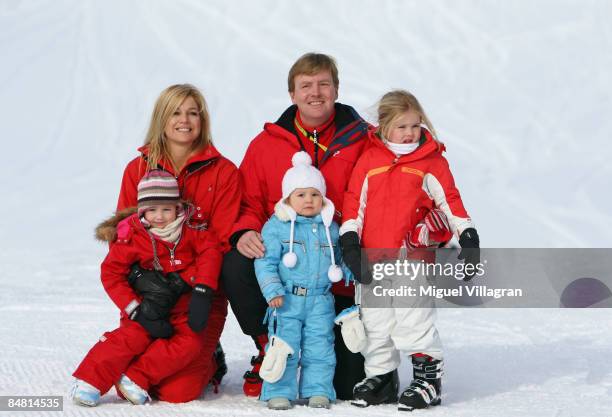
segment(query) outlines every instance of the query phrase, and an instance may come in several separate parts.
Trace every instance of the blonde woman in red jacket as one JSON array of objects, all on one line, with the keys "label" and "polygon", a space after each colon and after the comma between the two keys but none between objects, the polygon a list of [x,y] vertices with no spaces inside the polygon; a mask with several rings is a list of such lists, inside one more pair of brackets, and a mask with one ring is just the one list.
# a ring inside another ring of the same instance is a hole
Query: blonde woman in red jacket
[{"label": "blonde woman in red jacket", "polygon": [[[124,172],[117,207],[118,211],[137,204],[137,183],[151,169],[162,169],[173,175],[178,182],[182,198],[191,202],[195,211],[191,217],[189,227],[209,229],[214,232],[221,242],[223,253],[229,249],[228,238],[240,208],[241,192],[238,170],[233,163],[221,155],[213,145],[210,127],[210,119],[205,99],[197,87],[187,84],[169,86],[160,95],[155,104],[144,145],[139,149],[140,155],[129,162]],[[218,383],[226,370],[222,352],[218,344],[227,314],[227,300],[221,289],[215,292],[208,324],[201,334],[202,353],[191,363],[172,377],[160,382],[155,388],[154,393],[159,399],[170,402],[185,402],[198,398],[209,382]]]},{"label": "blonde woman in red jacket", "polygon": [[[402,89],[384,94],[378,106],[378,128],[371,130],[369,136],[372,145],[359,159],[352,174],[343,204],[343,223],[340,230],[344,259],[358,280],[365,284],[371,279],[361,275],[360,249],[420,248],[448,241],[455,233],[462,247],[475,248],[479,246],[478,236],[455,185],[448,163],[442,155],[445,147],[435,139],[435,132],[421,105],[413,95]],[[398,401],[398,370],[401,352],[413,357],[414,379],[399,398],[399,408],[409,410],[440,404],[442,364],[442,346],[435,325],[435,310],[431,308],[361,308],[361,317],[368,337],[364,350],[366,379],[355,386],[353,405],[365,406]],[[466,259],[466,263],[477,263],[478,259],[474,255]]]}]

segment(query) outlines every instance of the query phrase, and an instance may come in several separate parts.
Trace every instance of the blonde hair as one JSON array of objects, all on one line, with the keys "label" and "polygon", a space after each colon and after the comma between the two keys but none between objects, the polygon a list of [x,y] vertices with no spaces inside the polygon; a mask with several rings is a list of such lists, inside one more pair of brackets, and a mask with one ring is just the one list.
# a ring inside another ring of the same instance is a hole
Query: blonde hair
[{"label": "blonde hair", "polygon": [[393,90],[383,95],[378,104],[378,124],[377,133],[383,137],[387,138],[393,122],[404,113],[408,111],[413,111],[417,113],[421,119],[421,123],[425,125],[437,142],[437,136],[432,124],[419,102],[414,95],[405,90]]},{"label": "blonde hair", "polygon": [[288,91],[292,94],[295,90],[295,85],[294,80],[297,75],[313,75],[322,71],[329,71],[331,74],[335,88],[338,89],[339,85],[338,71],[335,59],[329,55],[318,53],[306,53],[299,58],[293,65],[290,70],[288,76]]},{"label": "blonde hair", "polygon": [[200,134],[193,144],[192,149],[194,150],[202,148],[212,144],[212,140],[210,128],[210,119],[205,99],[201,92],[194,86],[190,84],[177,84],[169,87],[162,91],[155,104],[148,131],[145,138],[144,145],[148,146],[149,151],[147,165],[149,169],[155,169],[160,161],[164,159],[170,162],[175,170],[178,171],[168,149],[164,132],[166,124],[187,97],[192,97],[198,106],[201,128]]}]

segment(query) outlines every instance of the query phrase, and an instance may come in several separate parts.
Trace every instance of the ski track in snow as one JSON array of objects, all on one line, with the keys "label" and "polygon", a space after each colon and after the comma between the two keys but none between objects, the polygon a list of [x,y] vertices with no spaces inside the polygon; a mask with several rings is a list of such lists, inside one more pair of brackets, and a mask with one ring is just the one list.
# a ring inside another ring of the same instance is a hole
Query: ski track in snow
[{"label": "ski track in snow", "polygon": [[[611,247],[612,201],[609,191],[612,119],[612,31],[608,22],[612,6],[606,1],[554,1],[491,3],[472,1],[314,1],[297,3],[275,0],[239,2],[180,0],[173,3],[122,1],[31,0],[27,2],[0,1],[0,57],[0,110],[4,127],[3,192],[0,264],[3,268],[0,304],[0,395],[67,395],[75,367],[103,332],[115,328],[118,314],[99,283],[99,265],[107,249],[92,241],[93,227],[114,210],[122,172],[142,142],[155,98],[169,84],[188,81],[202,88],[208,101],[216,147],[237,164],[265,121],[274,121],[289,103],[285,74],[300,54],[313,50],[335,55],[340,69],[340,101],[353,105],[366,118],[373,121],[376,100],[389,88],[409,88],[422,102],[448,149],[447,156],[463,198],[487,247]],[[510,416],[583,417],[612,415],[612,367],[606,359],[612,352],[612,318],[607,310],[513,309],[440,310],[438,326],[446,351],[443,405],[413,415],[442,416]],[[208,391],[202,399],[181,405],[159,403],[135,408],[109,392],[97,409],[76,408],[65,396],[64,416],[252,416],[285,415],[384,416],[397,414],[393,405],[360,409],[341,402],[328,411],[298,406],[288,413],[268,412],[262,403],[242,396],[242,376],[253,353],[252,341],[241,333],[234,317],[230,316],[222,339],[230,369],[218,395]],[[409,382],[410,367],[404,362],[400,368],[403,387]],[[59,415],[27,412],[23,415]]]}]

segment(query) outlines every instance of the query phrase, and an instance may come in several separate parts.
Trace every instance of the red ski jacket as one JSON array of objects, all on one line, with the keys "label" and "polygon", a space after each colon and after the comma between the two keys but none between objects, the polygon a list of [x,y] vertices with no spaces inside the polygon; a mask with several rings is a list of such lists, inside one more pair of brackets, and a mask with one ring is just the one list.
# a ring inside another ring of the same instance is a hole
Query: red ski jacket
[{"label": "red ski jacket", "polygon": [[[261,133],[253,139],[248,148],[239,169],[243,186],[243,192],[239,217],[232,230],[232,244],[236,241],[239,233],[248,230],[260,231],[265,223],[274,212],[274,206],[282,198],[282,180],[285,173],[291,166],[291,158],[297,152],[305,148],[298,136],[294,123],[298,107],[294,105],[287,109],[275,123],[266,123]],[[335,108],[335,134],[325,152],[318,157],[318,168],[325,178],[327,190],[326,195],[334,204],[336,208],[335,220],[339,222],[342,215],[342,201],[353,167],[366,146],[367,130],[369,126],[352,107],[336,103]],[[344,283],[334,284],[334,292],[346,295],[352,295],[352,286],[344,289]]]},{"label": "red ski jacket", "polygon": [[425,216],[434,207],[441,209],[447,215],[452,231],[458,237],[463,230],[474,226],[464,207],[446,159],[441,155],[446,147],[433,139],[428,131],[423,129],[420,146],[412,153],[398,157],[379,139],[372,128],[369,133],[370,147],[366,150],[357,163],[351,177],[348,189],[344,196],[343,213],[343,222],[340,233],[355,231],[360,235],[362,248],[400,248],[407,232],[411,231]]},{"label": "red ski jacket", "polygon": [[[191,219],[191,223],[212,230],[221,242],[224,253],[229,249],[228,239],[240,208],[241,191],[239,174],[234,164],[219,153],[214,146],[210,145],[199,152],[188,160],[183,169],[177,175],[171,165],[166,160],[159,163],[158,168],[163,169],[174,175],[178,182],[182,198],[193,204],[196,211]],[[117,208],[119,210],[137,205],[137,184],[147,171],[147,163],[148,147],[144,146],[139,149],[142,155],[129,162],[124,171]]]},{"label": "red ski jacket", "polygon": [[[262,132],[251,141],[239,169],[244,187],[239,216],[233,228],[232,233],[244,230],[261,231],[263,225],[274,212],[274,206],[282,198],[282,180],[285,173],[291,166],[291,159],[294,154],[304,148],[298,139],[294,124],[297,109],[295,105],[288,108],[276,123],[266,123]],[[335,204],[337,219],[341,216],[343,195],[353,167],[364,148],[368,125],[351,107],[336,103],[336,133],[326,152],[319,159],[319,169],[326,180],[327,196]]]},{"label": "red ski jacket", "polygon": [[[222,254],[219,242],[213,232],[205,230],[196,230],[183,223],[181,236],[177,243],[171,243],[160,239],[149,234],[136,213],[120,221],[116,228],[116,238],[101,266],[101,280],[104,287],[109,296],[122,312],[128,315],[139,305],[140,298],[128,283],[127,278],[131,265],[137,262],[142,268],[152,270],[154,254],[153,249],[154,244],[158,259],[164,273],[177,272],[192,287],[198,284],[204,284],[216,290],[222,262]],[[113,218],[99,226],[113,227]],[[176,304],[186,308],[186,302],[183,300]]]}]

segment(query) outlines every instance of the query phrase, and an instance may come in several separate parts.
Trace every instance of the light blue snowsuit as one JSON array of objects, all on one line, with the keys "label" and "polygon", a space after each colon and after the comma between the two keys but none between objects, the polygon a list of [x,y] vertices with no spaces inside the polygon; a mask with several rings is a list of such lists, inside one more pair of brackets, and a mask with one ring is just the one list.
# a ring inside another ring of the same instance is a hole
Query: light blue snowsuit
[{"label": "light blue snowsuit", "polygon": [[[330,250],[334,250],[336,264],[341,266],[345,281],[352,279],[352,274],[341,261],[341,252],[338,244],[339,234],[337,223],[332,222],[329,229],[334,248],[329,247],[321,214],[314,217],[297,216],[295,222],[293,251],[297,256],[297,264],[292,268],[287,268],[282,261],[283,254],[289,252],[290,220],[281,220],[275,214],[267,221],[262,230],[263,242],[266,249],[264,257],[255,260],[255,272],[264,297],[268,301],[280,295],[284,296],[283,306],[276,310],[276,319],[271,315],[272,309],[268,310],[269,337],[275,334],[289,344],[295,353],[288,358],[286,369],[281,379],[274,383],[264,382],[260,399],[266,401],[272,398],[283,397],[292,400],[299,398],[308,398],[316,395],[327,396],[332,402],[336,397],[333,383],[336,361],[334,347],[334,334],[333,330],[335,313],[333,296],[330,291],[331,283],[328,277],[328,269],[331,264]],[[298,363],[301,367],[299,389],[298,391],[297,373]]]}]

